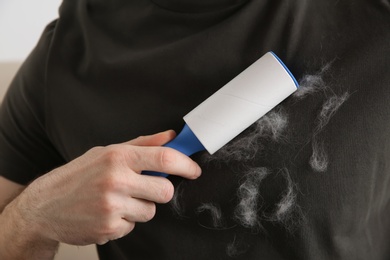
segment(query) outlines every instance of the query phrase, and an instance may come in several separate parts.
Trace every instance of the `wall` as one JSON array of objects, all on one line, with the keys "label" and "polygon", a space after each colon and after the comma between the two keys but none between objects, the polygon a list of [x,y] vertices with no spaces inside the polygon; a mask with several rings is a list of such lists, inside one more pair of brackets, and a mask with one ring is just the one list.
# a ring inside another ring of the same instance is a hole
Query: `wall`
[{"label": "wall", "polygon": [[45,25],[58,16],[57,11],[60,4],[60,0],[0,0],[0,62],[19,61],[23,61],[28,54],[35,45]]}]

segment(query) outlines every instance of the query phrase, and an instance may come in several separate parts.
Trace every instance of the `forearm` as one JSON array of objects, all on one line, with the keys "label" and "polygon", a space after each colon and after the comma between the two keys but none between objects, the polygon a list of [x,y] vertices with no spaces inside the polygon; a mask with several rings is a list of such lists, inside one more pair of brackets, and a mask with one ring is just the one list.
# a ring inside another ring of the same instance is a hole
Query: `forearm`
[{"label": "forearm", "polygon": [[36,226],[35,223],[31,223],[23,216],[23,212],[20,207],[19,198],[17,198],[7,206],[0,215],[0,259],[30,259],[34,260],[37,259],[42,260],[49,259],[53,259],[58,247],[59,242],[44,238],[40,234],[40,227]]}]

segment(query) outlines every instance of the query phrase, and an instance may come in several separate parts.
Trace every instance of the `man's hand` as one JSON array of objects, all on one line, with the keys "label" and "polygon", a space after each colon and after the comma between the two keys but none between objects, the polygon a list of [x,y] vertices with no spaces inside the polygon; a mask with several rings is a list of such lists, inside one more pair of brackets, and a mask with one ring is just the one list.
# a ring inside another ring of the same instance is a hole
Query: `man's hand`
[{"label": "man's hand", "polygon": [[22,216],[23,220],[40,239],[46,239],[50,241],[58,241],[76,245],[83,245],[95,243],[100,244],[122,237],[132,231],[136,222],[145,222],[151,220],[155,214],[155,203],[168,203],[173,196],[174,190],[172,183],[167,178],[143,175],[139,174],[145,170],[162,172],[190,179],[195,179],[201,175],[200,167],[188,157],[170,148],[160,147],[174,137],[174,131],[168,131],[154,135],[141,137],[125,143],[93,148],[80,157],[61,167],[39,178],[27,187],[13,203]]}]

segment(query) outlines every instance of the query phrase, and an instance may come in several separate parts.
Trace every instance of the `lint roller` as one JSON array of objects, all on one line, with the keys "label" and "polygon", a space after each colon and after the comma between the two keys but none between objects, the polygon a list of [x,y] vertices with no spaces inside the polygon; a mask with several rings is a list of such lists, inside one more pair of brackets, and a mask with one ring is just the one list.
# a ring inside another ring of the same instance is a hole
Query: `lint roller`
[{"label": "lint roller", "polygon": [[[178,136],[163,146],[173,148],[189,156],[199,151],[206,150],[211,154],[213,154],[290,95],[297,90],[298,84],[295,78],[283,62],[272,52],[268,52],[229,82],[186,115],[184,116],[185,126]],[[145,171],[144,174],[167,177],[165,173]]]}]

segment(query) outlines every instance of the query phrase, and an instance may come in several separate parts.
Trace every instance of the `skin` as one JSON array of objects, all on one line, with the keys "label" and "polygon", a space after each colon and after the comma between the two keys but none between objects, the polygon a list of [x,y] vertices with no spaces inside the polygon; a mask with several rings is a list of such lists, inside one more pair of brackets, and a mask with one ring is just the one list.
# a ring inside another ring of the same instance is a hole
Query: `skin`
[{"label": "skin", "polygon": [[103,244],[122,237],[131,232],[137,222],[147,222],[153,218],[156,210],[155,203],[167,203],[172,199],[174,191],[172,183],[166,178],[143,175],[139,174],[144,170],[157,171],[179,176],[189,179],[197,179],[201,173],[200,167],[188,157],[175,150],[160,146],[172,139],[176,135],[172,130],[153,135],[140,137],[125,143],[93,148],[71,162],[40,177],[25,187],[0,177],[0,208],[2,212],[0,216],[0,259],[53,259],[60,242],[76,245]]}]

